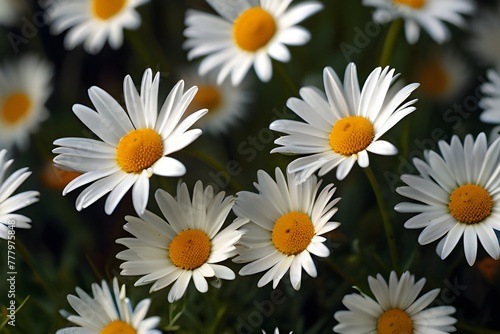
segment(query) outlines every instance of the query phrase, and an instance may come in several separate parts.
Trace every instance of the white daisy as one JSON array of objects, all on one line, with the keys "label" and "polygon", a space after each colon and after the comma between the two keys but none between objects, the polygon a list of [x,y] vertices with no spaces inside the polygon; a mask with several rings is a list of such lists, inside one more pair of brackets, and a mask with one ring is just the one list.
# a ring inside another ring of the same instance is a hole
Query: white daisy
[{"label": "white daisy", "polygon": [[438,142],[442,156],[433,151],[424,151],[424,160],[414,159],[414,164],[420,175],[402,175],[401,180],[408,186],[398,187],[396,192],[421,203],[402,202],[396,205],[395,210],[399,212],[420,213],[407,221],[404,226],[411,229],[424,228],[418,239],[419,243],[423,245],[430,243],[442,238],[437,247],[437,252],[443,260],[449,255],[463,235],[465,255],[469,265],[473,265],[476,258],[478,238],[489,255],[494,259],[498,259],[500,255],[500,247],[498,239],[495,234],[495,230],[500,231],[500,139],[496,141],[488,147],[486,135],[482,132],[474,142],[472,135],[467,135],[463,145],[457,136],[453,136],[450,145],[443,141]]},{"label": "white daisy", "polygon": [[161,331],[154,329],[160,322],[160,317],[152,317],[144,319],[151,302],[149,299],[143,299],[133,310],[130,300],[126,297],[125,284],[119,289],[117,278],[113,278],[113,294],[107,283],[103,280],[101,286],[96,283],[91,284],[93,297],[89,295],[80,288],[76,288],[77,296],[69,294],[67,298],[69,303],[79,315],[67,315],[67,320],[81,327],[68,327],[57,331],[56,334],[114,334],[118,333],[137,334],[161,334]]},{"label": "white daisy", "polygon": [[251,220],[242,228],[245,232],[238,244],[238,255],[233,262],[242,263],[252,262],[243,267],[239,272],[240,275],[249,275],[268,270],[257,283],[259,288],[273,281],[273,288],[276,288],[279,282],[289,269],[291,282],[294,289],[299,291],[301,284],[301,274],[302,268],[312,277],[317,277],[317,272],[310,253],[320,257],[327,257],[330,253],[329,249],[323,244],[326,238],[319,236],[333,230],[338,227],[341,223],[328,221],[337,211],[336,204],[341,198],[332,199],[336,188],[330,183],[318,194],[321,182],[317,180],[316,176],[312,176],[301,184],[297,186],[296,174],[288,174],[286,179],[281,170],[277,167],[275,171],[276,182],[266,172],[259,170],[257,174],[258,182],[254,184],[259,192],[258,194],[246,191],[239,192],[233,211],[240,217]]},{"label": "white daisy", "polygon": [[363,0],[363,5],[368,6],[377,7],[373,14],[374,21],[381,24],[387,23],[389,21],[401,18],[404,20],[405,28],[405,33],[408,43],[413,44],[418,41],[420,34],[420,26],[438,43],[443,43],[450,38],[450,32],[443,22],[447,22],[462,28],[466,27],[466,22],[462,15],[474,13],[475,7],[475,3],[471,0]]},{"label": "white daisy", "polygon": [[388,284],[379,273],[376,278],[369,276],[368,281],[370,289],[376,300],[363,293],[346,295],[342,302],[350,311],[337,311],[334,316],[339,323],[332,330],[337,333],[352,334],[364,333],[368,334],[387,333],[409,333],[444,334],[456,331],[454,324],[458,321],[450,316],[457,311],[453,306],[438,306],[425,309],[431,304],[440,293],[440,289],[434,289],[417,298],[425,283],[425,277],[415,283],[415,277],[408,272],[404,273],[398,281],[396,273],[392,270]]},{"label": "white daisy", "polygon": [[52,65],[34,55],[27,55],[14,62],[6,62],[0,69],[0,147],[4,147],[9,148],[15,144],[20,148],[24,149],[28,146],[30,133],[36,131],[40,123],[48,118],[49,114],[45,104],[52,91],[50,81],[53,75],[53,70]]},{"label": "white daisy", "polygon": [[0,152],[0,238],[4,239],[8,239],[9,231],[14,228],[18,228],[31,229],[31,219],[23,215],[12,213],[15,211],[30,205],[38,201],[39,191],[26,191],[10,197],[13,193],[31,174],[27,167],[17,170],[6,178],[6,172],[9,166],[13,163],[13,159],[6,160],[7,151],[3,148]]},{"label": "white daisy", "polygon": [[137,29],[141,23],[141,17],[135,8],[147,2],[150,0],[58,0],[49,8],[48,13],[51,23],[51,32],[54,34],[59,34],[68,29],[69,30],[65,37],[64,42],[66,49],[73,49],[78,45],[83,43],[85,49],[88,53],[95,54],[101,50],[107,39],[112,49],[118,49],[123,43],[123,29]]},{"label": "white daisy", "polygon": [[480,116],[480,120],[486,123],[500,124],[500,75],[498,71],[493,69],[489,69],[487,73],[488,78],[490,82],[483,83],[481,87],[481,92],[486,95],[480,99],[479,106],[484,109]]},{"label": "white daisy", "polygon": [[469,23],[471,35],[468,41],[468,48],[479,61],[481,65],[494,66],[500,71],[500,4],[497,4],[497,9],[485,8],[479,11],[478,12]]},{"label": "white daisy", "polygon": [[433,51],[429,58],[421,62],[415,69],[415,81],[420,82],[419,92],[425,93],[425,96],[444,102],[449,102],[457,98],[471,82],[472,74],[472,68],[461,54],[450,49]]},{"label": "white daisy", "polygon": [[140,218],[129,216],[125,217],[128,223],[123,228],[136,237],[118,239],[117,242],[129,248],[117,254],[117,258],[126,261],[120,265],[122,275],[142,275],[135,284],[136,286],[152,283],[151,292],[162,289],[173,283],[168,295],[169,302],[176,301],[183,296],[192,277],[196,289],[204,294],[208,289],[206,277],[230,280],[235,278],[234,272],[226,266],[215,264],[230,258],[236,254],[234,245],[240,238],[243,232],[237,230],[246,220],[238,219],[221,231],[221,229],[234,203],[234,198],[231,196],[224,198],[224,191],[214,195],[213,187],[207,186],[204,190],[202,182],[198,181],[195,185],[191,201],[188,189],[185,183],[179,184],[177,191],[177,200],[161,189],[157,190],[155,195],[156,201],[167,221],[146,210]]},{"label": "white daisy", "polygon": [[252,94],[247,88],[249,82],[244,82],[238,86],[234,86],[227,80],[218,85],[216,81],[216,76],[214,72],[208,74],[204,76],[199,76],[193,69],[188,69],[182,76],[188,86],[198,86],[198,92],[186,112],[186,116],[195,111],[201,108],[208,108],[208,113],[195,124],[204,131],[215,134],[228,132],[230,127],[245,117],[249,105],[252,100]]},{"label": "white daisy", "polygon": [[183,114],[196,93],[197,88],[193,87],[184,93],[184,84],[182,80],[176,84],[166,99],[158,115],[158,99],[159,73],[152,79],[152,72],[149,68],[143,75],[140,96],[130,76],[124,78],[124,92],[125,102],[128,113],[105,91],[95,86],[89,89],[89,96],[98,112],[85,106],[77,104],[73,106],[73,111],[80,120],[102,140],[83,138],[64,138],[56,140],[54,144],[62,147],[55,148],[52,152],[60,154],[53,159],[58,167],[85,173],[68,184],[63,191],[63,195],[83,185],[94,182],[79,195],[76,201],[76,209],[80,210],[87,207],[106,194],[110,192],[105,204],[106,213],[111,214],[125,193],[133,186],[132,195],[134,208],[139,214],[145,211],[149,195],[149,179],[153,174],[172,177],[184,175],[186,171],[185,166],[177,160],[166,156],[185,147],[201,135],[201,129],[186,130],[206,113],[207,109],[198,111],[181,121]]},{"label": "white daisy", "polygon": [[206,56],[201,62],[199,70],[200,75],[204,75],[214,68],[220,67],[217,80],[220,84],[230,73],[232,83],[237,86],[245,76],[249,69],[253,65],[257,75],[264,83],[272,78],[272,67],[271,58],[283,62],[287,62],[292,58],[286,45],[302,45],[308,42],[310,38],[309,32],[296,24],[324,8],[318,1],[303,2],[288,8],[293,0],[246,0],[238,1],[216,0],[206,0],[221,17],[193,10],[187,12],[185,22],[187,26],[183,34],[188,38],[184,46],[189,50],[188,59]]},{"label": "white daisy", "polygon": [[415,107],[411,106],[416,100],[402,104],[418,86],[415,82],[399,90],[395,87],[389,88],[398,75],[394,75],[394,69],[378,68],[371,72],[360,92],[355,64],[351,63],[346,68],[343,86],[335,72],[329,67],[324,69],[324,83],[326,95],[314,87],[305,87],[300,90],[301,99],[291,97],[287,102],[288,107],[307,123],[291,120],[277,120],[270,125],[270,129],[289,134],[275,140],[275,143],[284,146],[275,148],[270,153],[278,152],[289,154],[311,154],[292,161],[287,168],[289,173],[300,172],[299,182],[303,181],[318,170],[320,177],[338,166],[336,175],[339,180],[345,178],[357,159],[359,167],[366,168],[369,164],[368,152],[385,155],[393,155],[398,152],[396,147],[390,143],[379,139],[384,134],[404,117],[414,111]]}]

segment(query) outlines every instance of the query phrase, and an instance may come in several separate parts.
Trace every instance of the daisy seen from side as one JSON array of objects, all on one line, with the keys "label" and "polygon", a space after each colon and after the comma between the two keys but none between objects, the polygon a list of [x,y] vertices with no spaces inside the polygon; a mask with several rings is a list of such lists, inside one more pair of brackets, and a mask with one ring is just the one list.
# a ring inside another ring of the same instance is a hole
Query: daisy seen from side
[{"label": "daisy seen from side", "polygon": [[206,0],[220,16],[193,10],[189,10],[186,14],[184,35],[187,39],[183,47],[190,50],[187,55],[189,60],[200,57],[205,57],[201,62],[199,70],[201,76],[216,68],[218,72],[217,82],[222,83],[226,77],[230,75],[233,85],[239,85],[252,65],[259,79],[264,82],[268,82],[272,76],[272,65],[271,58],[281,62],[287,62],[292,58],[287,45],[297,46],[307,43],[310,39],[310,33],[302,27],[295,25],[323,8],[322,4],[316,1],[309,1],[290,6],[293,0],[245,0],[231,3],[223,0]]},{"label": "daisy seen from side", "polygon": [[238,244],[238,255],[233,261],[237,263],[248,263],[239,271],[239,275],[250,275],[264,271],[267,271],[256,284],[261,287],[272,281],[274,289],[289,270],[292,287],[296,290],[300,290],[302,268],[312,277],[317,277],[317,271],[311,254],[321,257],[327,257],[330,253],[329,249],[324,245],[326,238],[321,235],[331,231],[338,227],[341,223],[329,221],[337,211],[336,204],[341,198],[332,199],[336,189],[331,183],[319,191],[322,182],[313,175],[298,186],[296,174],[287,173],[286,177],[280,169],[276,167],[275,174],[276,180],[260,169],[257,174],[258,182],[254,184],[259,193],[244,191],[238,192],[236,203],[233,209],[236,215],[250,221],[241,228],[245,232]]},{"label": "daisy seen from side", "polygon": [[193,280],[196,289],[203,293],[208,291],[208,278],[231,280],[235,278],[234,272],[227,267],[218,263],[236,255],[235,244],[243,233],[237,229],[247,220],[238,219],[223,229],[221,229],[234,203],[234,198],[230,196],[226,197],[224,192],[214,193],[212,186],[203,187],[202,181],[197,181],[191,198],[186,183],[179,184],[177,191],[177,199],[161,189],[156,191],[155,198],[166,220],[146,210],[140,217],[127,216],[124,229],[135,237],[118,239],[117,242],[129,248],[117,254],[117,258],[126,261],[120,265],[122,275],[143,276],[136,281],[136,286],[152,283],[150,292],[162,289],[173,283],[168,295],[168,301],[173,302],[181,298],[185,293],[190,281]]},{"label": "daisy seen from side", "polygon": [[471,0],[363,0],[363,5],[377,8],[373,13],[373,18],[375,22],[382,24],[401,18],[404,20],[406,41],[411,44],[415,44],[420,38],[420,26],[430,35],[432,39],[441,44],[450,39],[450,32],[444,22],[450,23],[458,27],[462,28],[466,27],[466,22],[463,15],[472,14],[476,8],[475,3]]},{"label": "daisy seen from side", "polygon": [[489,80],[481,85],[481,91],[485,96],[482,97],[478,105],[484,110],[480,116],[480,120],[485,123],[500,124],[500,74],[498,70],[492,69],[488,69],[487,76]]},{"label": "daisy seen from side", "polygon": [[51,23],[51,32],[56,35],[68,30],[64,40],[64,47],[69,50],[75,48],[78,44],[83,44],[85,51],[92,54],[99,53],[107,40],[113,49],[117,49],[123,45],[123,29],[135,29],[139,27],[141,23],[141,17],[135,8],[150,1],[148,0],[58,0],[53,3],[48,11],[49,19]]},{"label": "daisy seen from side", "polygon": [[360,90],[357,76],[356,65],[351,62],[346,69],[343,85],[333,69],[327,66],[323,72],[325,94],[315,87],[304,87],[300,89],[301,99],[293,97],[288,99],[286,106],[306,122],[287,120],[277,120],[270,124],[270,129],[289,134],[275,140],[275,143],[283,146],[272,149],[271,153],[300,154],[307,154],[307,156],[297,158],[288,165],[287,171],[291,173],[299,173],[298,182],[302,182],[318,170],[320,177],[337,167],[336,176],[340,181],[346,177],[357,160],[359,167],[366,168],[369,164],[368,152],[384,155],[396,155],[398,151],[394,145],[379,138],[406,116],[416,109],[412,106],[416,100],[403,103],[418,86],[417,82],[399,89],[395,86],[391,87],[398,75],[394,75],[394,69],[380,68],[373,70]]},{"label": "daisy seen from side", "polygon": [[339,323],[333,329],[334,333],[349,334],[365,333],[369,334],[386,333],[425,333],[444,334],[457,331],[453,325],[458,321],[452,316],[457,310],[452,306],[439,306],[427,308],[436,298],[440,294],[440,289],[434,289],[417,298],[426,282],[425,277],[415,282],[415,277],[407,271],[398,279],[396,272],[391,271],[388,284],[380,273],[375,277],[368,276],[369,287],[375,299],[363,293],[346,295],[341,302],[350,310],[337,311],[334,316]]},{"label": "daisy seen from side", "polygon": [[95,86],[89,89],[89,96],[97,111],[79,104],[73,106],[74,113],[100,140],[74,137],[57,139],[54,144],[59,146],[52,151],[57,154],[53,161],[59,168],[83,173],[68,184],[63,191],[63,196],[81,186],[93,183],[80,193],[76,201],[76,209],[80,210],[87,207],[106,194],[110,193],[105,202],[105,212],[110,215],[128,190],[132,188],[133,206],[139,214],[143,213],[146,207],[149,195],[149,179],[153,174],[169,177],[183,176],[187,170],[181,162],[167,155],[182,149],[201,136],[201,130],[195,129],[187,130],[208,111],[202,109],[181,120],[184,113],[197,91],[195,86],[184,92],[184,81],[180,81],[173,87],[158,113],[159,72],[153,77],[149,68],[143,75],[140,95],[129,75],[124,78],[124,94],[127,113],[117,101],[101,88]]},{"label": "daisy seen from side", "polygon": [[0,146],[9,149],[15,145],[22,149],[26,149],[29,143],[30,133],[37,131],[39,124],[49,117],[49,113],[45,105],[52,91],[52,87],[50,82],[53,75],[53,69],[52,65],[45,61],[34,55],[26,55],[15,61],[5,62],[0,68]]},{"label": "daisy seen from side", "polygon": [[199,109],[204,108],[208,109],[208,113],[195,124],[201,128],[203,132],[214,134],[228,133],[233,125],[237,124],[245,118],[250,104],[252,100],[253,95],[249,88],[249,80],[245,80],[238,86],[232,85],[228,79],[219,84],[217,83],[216,76],[214,72],[209,73],[204,76],[200,76],[194,68],[189,68],[183,73],[182,77],[187,86],[198,86],[198,91],[192,102],[186,111],[185,116]]},{"label": "daisy seen from side", "polygon": [[76,288],[77,296],[69,294],[67,297],[69,303],[78,315],[67,315],[67,320],[79,326],[80,327],[69,327],[58,330],[55,334],[73,334],[77,333],[94,334],[113,334],[117,333],[136,334],[161,334],[160,330],[154,329],[160,322],[160,317],[156,317],[145,318],[151,303],[149,299],[142,300],[134,309],[128,297],[126,296],[125,285],[123,285],[119,289],[118,280],[113,278],[112,292],[107,283],[103,280],[101,285],[94,283],[91,285],[93,296],[89,295],[80,288]]},{"label": "daisy seen from side", "polygon": [[474,140],[471,134],[466,136],[463,144],[457,136],[453,136],[450,144],[440,140],[438,144],[441,151],[441,155],[433,151],[425,151],[423,160],[416,158],[413,161],[419,175],[402,174],[401,179],[406,185],[395,189],[399,194],[417,202],[403,202],[396,205],[395,210],[400,212],[417,214],[405,222],[404,227],[411,229],[425,228],[418,237],[419,244],[425,245],[440,239],[436,249],[438,255],[443,259],[449,255],[463,236],[464,252],[468,263],[472,266],[476,259],[478,244],[478,239],[488,254],[494,259],[498,259],[500,255],[500,244],[495,232],[500,230],[500,138],[488,146],[486,135],[482,133]]},{"label": "daisy seen from side", "polygon": [[7,176],[7,170],[12,164],[14,160],[12,159],[7,160],[7,150],[3,149],[0,152],[0,238],[7,240],[12,233],[13,228],[31,229],[31,219],[23,215],[14,212],[32,204],[39,200],[39,191],[27,191],[11,196],[17,189],[31,174],[27,167],[19,169]]}]

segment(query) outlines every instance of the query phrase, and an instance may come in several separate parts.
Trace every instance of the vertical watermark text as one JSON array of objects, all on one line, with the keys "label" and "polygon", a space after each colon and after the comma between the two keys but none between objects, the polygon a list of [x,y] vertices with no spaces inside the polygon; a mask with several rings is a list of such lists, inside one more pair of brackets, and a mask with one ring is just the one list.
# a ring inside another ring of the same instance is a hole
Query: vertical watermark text
[{"label": "vertical watermark text", "polygon": [[16,258],[15,235],[15,220],[10,220],[7,225],[8,229],[7,244],[7,273],[6,271],[7,279],[7,296],[8,300],[7,307],[7,317],[9,318],[8,325],[15,326],[16,302],[16,277],[17,273],[16,268]]}]

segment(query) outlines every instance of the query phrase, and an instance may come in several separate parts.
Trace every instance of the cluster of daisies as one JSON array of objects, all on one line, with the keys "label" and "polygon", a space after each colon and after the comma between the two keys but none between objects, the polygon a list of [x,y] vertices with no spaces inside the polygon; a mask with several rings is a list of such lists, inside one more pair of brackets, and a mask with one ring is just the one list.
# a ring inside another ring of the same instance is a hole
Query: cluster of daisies
[{"label": "cluster of daisies", "polygon": [[[244,0],[240,1],[206,0],[217,15],[195,10],[186,12],[184,36],[188,59],[202,58],[197,71],[187,71],[159,105],[160,75],[148,69],[143,73],[139,91],[129,75],[123,81],[124,106],[100,87],[91,87],[88,92],[93,107],[77,104],[73,106],[74,115],[95,135],[97,139],[71,137],[54,140],[54,163],[59,168],[80,173],[63,189],[63,195],[83,187],[76,200],[76,210],[81,211],[105,196],[104,211],[111,215],[125,195],[130,192],[136,216],[126,216],[124,228],[131,236],[115,241],[127,248],[116,255],[121,261],[121,275],[138,277],[135,286],[151,284],[150,293],[169,287],[168,302],[175,302],[185,295],[191,281],[200,293],[208,292],[210,281],[236,279],[236,273],[223,263],[228,260],[243,265],[238,274],[243,276],[263,273],[257,283],[258,288],[271,283],[274,289],[288,273],[292,288],[300,290],[303,270],[312,278],[318,275],[313,256],[326,259],[330,254],[324,235],[341,226],[332,219],[337,211],[334,184],[324,185],[320,178],[334,170],[339,182],[346,178],[356,163],[362,168],[370,166],[370,154],[395,155],[399,150],[382,136],[415,110],[416,99],[408,99],[420,84],[399,85],[397,72],[389,67],[376,67],[361,85],[354,62],[347,65],[342,80],[332,67],[323,69],[323,89],[311,86],[301,87],[298,97],[290,97],[285,105],[300,119],[280,119],[270,123],[270,129],[282,134],[271,153],[298,155],[283,171],[276,167],[273,176],[259,169],[254,191],[241,191],[232,196],[197,181],[191,191],[186,184],[179,182],[175,196],[161,189],[153,190],[161,216],[148,210],[151,177],[178,177],[190,174],[183,163],[170,155],[198,140],[203,131],[224,132],[251,101],[251,94],[238,86],[248,87],[247,76],[252,66],[259,81],[268,82],[272,77],[272,61],[288,62],[292,58],[288,46],[304,45],[311,39],[310,32],[297,24],[324,8],[319,1]],[[463,238],[465,258],[471,266],[477,261],[478,241],[493,259],[500,258],[500,246],[496,231],[500,231],[500,140],[482,134],[438,142],[440,152],[428,150],[413,160],[417,175],[402,175],[398,193],[412,201],[396,204],[396,212],[416,214],[404,223],[408,229],[423,229],[417,241],[424,246],[438,240],[436,253],[444,260]],[[367,278],[372,296],[364,293],[347,295],[342,302],[348,310],[335,313],[338,324],[332,329],[339,333],[446,333],[455,331],[455,308],[451,306],[429,307],[441,291],[435,288],[419,297],[426,281],[406,272],[400,275],[392,271],[387,282],[381,274]],[[135,29],[142,23],[137,7],[147,4],[148,0],[59,0],[51,6],[48,14],[54,35],[67,30],[64,47],[71,49],[82,43],[88,53],[97,54],[107,41],[115,50],[123,44],[123,29]],[[47,87],[53,74],[51,66],[32,55],[0,69],[0,142],[3,147],[26,147],[30,134],[48,115],[45,105],[50,93]],[[145,318],[152,300],[144,299],[134,308],[115,277],[111,290],[106,282],[92,284],[92,297],[77,287],[77,296],[69,295],[68,302],[79,315],[66,314],[67,320],[78,326],[61,329],[56,333],[120,333],[159,334],[160,317]],[[470,0],[364,0],[363,5],[376,7],[373,20],[380,23],[403,19],[407,42],[418,42],[421,26],[438,44],[448,40],[451,34],[444,21],[463,28],[465,16],[473,13],[476,5]],[[24,167],[7,176],[6,172],[13,161],[4,148],[0,158],[0,238],[8,239],[10,225],[19,228],[30,228],[30,219],[14,212],[37,201],[40,193],[31,190],[12,195],[31,173]],[[500,124],[500,74],[493,68],[488,71],[488,81],[482,84],[481,121]],[[476,23],[472,33],[482,36],[498,22],[493,19]],[[441,85],[447,84],[445,67]],[[227,221],[231,211],[237,218]],[[485,56],[484,61],[490,65],[492,60]],[[499,50],[484,50],[487,55]]]}]

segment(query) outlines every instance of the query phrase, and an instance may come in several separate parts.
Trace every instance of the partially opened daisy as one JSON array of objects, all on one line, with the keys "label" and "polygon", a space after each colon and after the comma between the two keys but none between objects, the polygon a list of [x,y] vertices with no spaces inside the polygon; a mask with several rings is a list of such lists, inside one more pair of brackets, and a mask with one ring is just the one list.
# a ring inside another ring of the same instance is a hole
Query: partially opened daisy
[{"label": "partially opened daisy", "polygon": [[470,37],[467,44],[468,48],[474,55],[480,64],[484,66],[494,66],[498,70],[500,70],[500,3],[497,2],[496,8],[493,9],[488,7],[482,9],[474,16],[470,22]]},{"label": "partially opened daisy", "polygon": [[246,0],[238,1],[216,0],[206,0],[221,17],[214,15],[193,10],[187,12],[185,22],[187,26],[183,34],[188,38],[184,46],[189,50],[188,59],[206,56],[201,62],[199,70],[200,75],[204,75],[213,69],[218,68],[218,83],[220,83],[230,74],[233,85],[238,85],[246,75],[250,67],[254,66],[257,75],[264,83],[272,78],[272,67],[271,58],[283,62],[287,62],[292,58],[286,45],[302,45],[308,42],[310,38],[309,32],[296,24],[322,9],[322,4],[316,1],[308,1],[289,7],[293,0]]},{"label": "partially opened daisy", "polygon": [[443,260],[449,255],[463,236],[465,255],[469,265],[473,265],[476,259],[478,238],[483,247],[492,258],[498,259],[500,255],[500,245],[494,230],[500,231],[500,138],[488,147],[486,135],[482,133],[474,140],[472,135],[467,135],[463,144],[457,136],[453,136],[450,144],[439,140],[441,155],[433,151],[424,151],[424,160],[414,158],[414,164],[420,175],[402,175],[401,179],[407,186],[397,188],[398,193],[418,202],[404,202],[396,205],[395,210],[399,212],[419,213],[405,222],[405,227],[411,229],[424,228],[418,239],[419,244],[425,245],[441,239],[437,246],[437,253]]},{"label": "partially opened daisy", "polygon": [[421,27],[438,43],[443,43],[450,39],[450,32],[444,21],[463,28],[467,25],[463,15],[473,13],[475,9],[475,2],[471,0],[363,0],[363,5],[377,8],[373,13],[373,18],[375,22],[383,24],[396,19],[403,18],[405,26],[405,33],[408,43],[414,44],[419,40]]},{"label": "partially opened daisy", "polygon": [[283,146],[272,149],[271,153],[277,152],[288,154],[309,154],[292,161],[286,170],[291,173],[299,173],[297,180],[302,182],[318,170],[320,177],[338,166],[336,176],[340,181],[346,177],[356,161],[362,169],[369,165],[368,152],[385,155],[395,155],[398,151],[394,145],[379,138],[403,118],[415,110],[412,105],[416,100],[403,103],[418,86],[415,82],[399,90],[390,87],[398,75],[394,75],[394,69],[384,68],[377,68],[370,74],[360,91],[355,64],[351,63],[346,68],[343,86],[333,68],[327,67],[323,71],[326,96],[315,87],[303,87],[300,91],[301,100],[293,97],[287,100],[287,106],[305,122],[290,120],[277,120],[270,125],[270,129],[289,134],[275,140],[275,143]]},{"label": "partially opened daisy", "polygon": [[80,288],[76,288],[77,296],[69,294],[67,297],[68,302],[79,315],[68,315],[66,319],[80,327],[69,327],[58,330],[55,334],[73,334],[77,333],[94,334],[114,334],[118,333],[135,334],[161,334],[160,330],[154,329],[160,322],[160,317],[156,317],[145,318],[149,308],[151,301],[147,299],[142,300],[134,309],[128,297],[126,297],[125,284],[119,288],[118,282],[116,278],[113,279],[113,291],[111,291],[107,283],[103,280],[101,285],[95,283],[91,284],[93,296],[89,295]]},{"label": "partially opened daisy", "polygon": [[486,123],[500,124],[500,75],[498,70],[493,69],[489,69],[487,74],[489,82],[482,83],[481,92],[486,95],[480,99],[479,106],[484,109],[480,116],[480,120]]},{"label": "partially opened daisy", "polygon": [[11,196],[17,189],[31,174],[27,167],[19,169],[7,177],[6,172],[13,162],[13,159],[7,160],[7,150],[4,149],[0,151],[0,238],[4,239],[8,239],[9,234],[13,233],[8,231],[17,228],[31,229],[31,219],[23,215],[14,212],[28,206],[38,201],[39,191],[27,191]]},{"label": "partially opened daisy", "polygon": [[146,210],[140,217],[127,216],[124,229],[135,237],[118,239],[117,242],[129,248],[117,254],[117,258],[126,261],[120,265],[122,275],[143,276],[136,281],[135,286],[153,283],[150,292],[162,289],[173,283],[168,295],[169,302],[174,302],[182,297],[192,279],[197,290],[203,293],[209,289],[206,277],[217,279],[231,280],[235,278],[234,272],[226,266],[216,264],[236,255],[234,244],[239,240],[243,232],[237,229],[246,221],[242,219],[236,219],[233,223],[221,230],[224,223],[234,203],[234,198],[230,196],[226,197],[224,191],[215,195],[212,186],[203,187],[202,181],[197,181],[194,187],[192,199],[185,183],[179,184],[177,191],[177,199],[160,189],[155,192],[155,199],[167,221]]},{"label": "partially opened daisy", "polygon": [[35,132],[37,130],[40,123],[48,118],[49,113],[45,106],[45,104],[52,91],[52,87],[50,81],[53,75],[53,70],[52,65],[34,55],[29,55],[20,58],[15,61],[5,62],[0,69],[0,147],[9,148],[15,145],[22,149],[27,148],[29,141],[30,133]]},{"label": "partially opened daisy", "polygon": [[239,217],[249,219],[249,223],[245,224],[242,228],[245,232],[238,244],[238,255],[233,261],[239,263],[248,263],[239,271],[239,275],[249,275],[264,271],[267,271],[258,282],[258,287],[262,287],[272,281],[274,289],[286,273],[290,270],[291,284],[295,290],[299,290],[301,285],[302,268],[312,277],[317,277],[317,272],[311,254],[321,257],[327,257],[330,253],[329,249],[323,244],[327,238],[320,236],[337,228],[341,223],[329,221],[337,211],[336,204],[341,198],[332,199],[336,189],[331,183],[319,191],[322,182],[317,180],[316,176],[312,176],[298,186],[296,175],[287,173],[286,179],[280,168],[276,168],[275,173],[276,181],[264,171],[259,170],[257,174],[258,182],[254,184],[259,193],[244,191],[238,192],[236,203],[233,210]]},{"label": "partially opened daisy", "polygon": [[112,49],[118,49],[123,43],[123,29],[134,29],[138,28],[141,22],[141,17],[135,8],[147,2],[150,0],[59,0],[53,2],[48,12],[51,23],[51,32],[54,34],[59,34],[69,29],[64,40],[65,49],[73,49],[78,45],[83,43],[85,49],[88,53],[95,54],[101,51],[107,39]]},{"label": "partially opened daisy", "polygon": [[333,329],[334,333],[349,334],[368,333],[366,334],[389,333],[407,334],[414,333],[423,333],[444,334],[457,331],[453,325],[458,321],[451,316],[457,310],[452,306],[439,306],[427,308],[436,298],[440,294],[440,289],[434,289],[417,298],[426,282],[424,277],[415,283],[415,277],[408,272],[403,273],[399,280],[395,271],[391,271],[388,284],[379,273],[376,278],[369,276],[368,280],[370,289],[376,300],[363,293],[346,295],[342,301],[349,311],[337,311],[334,316],[339,323]]},{"label": "partially opened daisy", "polygon": [[201,128],[204,132],[208,132],[213,134],[226,133],[230,130],[233,125],[244,119],[247,114],[247,110],[252,99],[252,94],[248,87],[248,80],[237,86],[233,86],[228,79],[219,84],[216,82],[216,74],[212,72],[204,76],[198,75],[194,69],[190,68],[181,74],[183,79],[188,86],[198,86],[198,91],[192,102],[188,108],[185,115],[186,116],[193,112],[202,108],[208,109],[208,113],[195,124]]},{"label": "partially opened daisy", "polygon": [[197,88],[193,87],[184,93],[184,84],[182,80],[176,84],[166,99],[158,115],[158,104],[159,72],[153,79],[150,68],[143,74],[140,96],[130,76],[124,78],[124,93],[127,112],[121,107],[119,103],[103,90],[95,86],[89,89],[89,96],[97,111],[79,104],[73,106],[74,113],[86,126],[98,136],[100,140],[85,138],[58,138],[53,144],[61,146],[52,151],[58,154],[53,160],[58,167],[85,173],[68,184],[63,191],[63,195],[79,187],[91,183],[76,199],[76,209],[80,210],[87,207],[109,192],[105,205],[106,213],[111,214],[127,191],[131,188],[134,208],[140,215],[145,210],[149,195],[149,179],[153,174],[173,177],[185,175],[186,167],[178,160],[166,156],[187,146],[201,135],[201,129],[187,129],[208,111],[206,109],[197,111],[181,121],[182,116],[196,93]]}]

